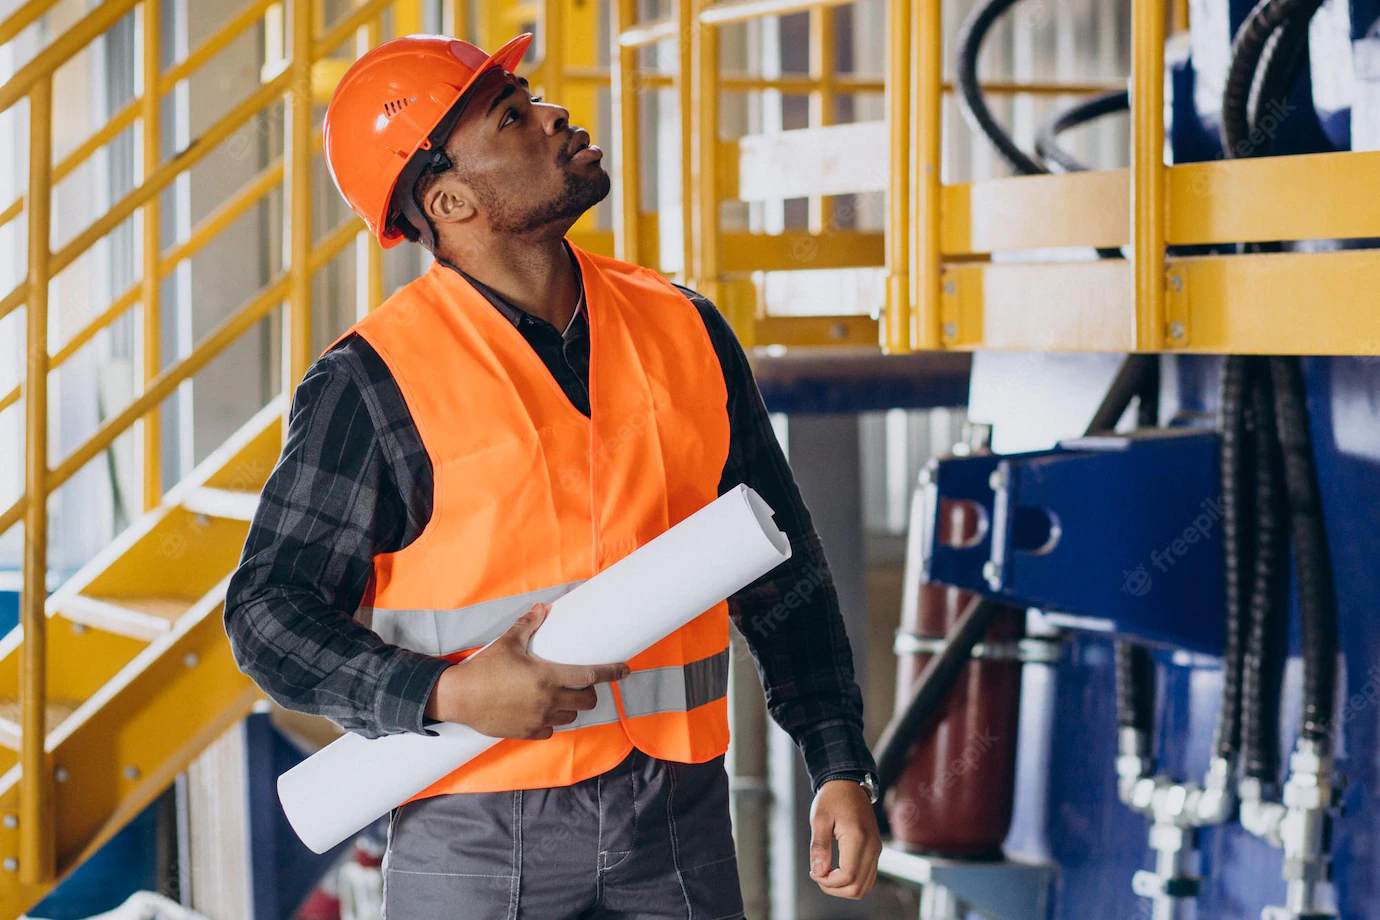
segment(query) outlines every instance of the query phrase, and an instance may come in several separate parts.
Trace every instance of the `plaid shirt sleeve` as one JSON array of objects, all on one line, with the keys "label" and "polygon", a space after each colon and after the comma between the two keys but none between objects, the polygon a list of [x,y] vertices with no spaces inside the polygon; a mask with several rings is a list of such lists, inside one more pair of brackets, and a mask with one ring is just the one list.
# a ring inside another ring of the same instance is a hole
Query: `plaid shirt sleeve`
[{"label": "plaid shirt sleeve", "polygon": [[[353,337],[315,362],[294,393],[284,449],[263,490],[239,564],[228,589],[223,620],[237,664],[275,701],[287,708],[326,716],[344,728],[371,738],[398,732],[435,733],[423,728],[423,713],[433,687],[450,662],[389,644],[353,618],[371,573],[373,555],[394,550],[419,529],[418,503],[403,502],[402,495],[425,495],[424,516],[430,511],[430,481],[418,482],[430,466],[398,461],[397,452],[415,440],[405,405],[381,400],[367,365]],[[405,437],[379,438],[377,432],[392,429]]]},{"label": "plaid shirt sleeve", "polygon": [[877,769],[863,735],[863,698],[854,677],[853,659],[829,566],[808,510],[775,433],[746,356],[730,324],[710,301],[690,289],[680,288],[698,308],[722,365],[728,392],[731,434],[729,454],[719,488],[720,495],[742,482],[756,490],[773,509],[775,523],[790,537],[792,558],[729,598],[730,615],[754,658],[772,718],[791,736],[801,750],[814,790],[834,776],[854,776]]}]

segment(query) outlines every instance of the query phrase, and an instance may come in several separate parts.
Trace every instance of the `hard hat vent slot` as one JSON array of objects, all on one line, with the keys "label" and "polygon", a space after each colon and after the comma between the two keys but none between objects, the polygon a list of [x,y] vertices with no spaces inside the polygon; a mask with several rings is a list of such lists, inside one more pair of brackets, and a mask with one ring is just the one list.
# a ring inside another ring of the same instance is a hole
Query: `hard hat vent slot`
[{"label": "hard hat vent slot", "polygon": [[417,97],[413,96],[386,101],[383,106],[386,115],[390,117],[395,115],[407,106],[415,102]]}]

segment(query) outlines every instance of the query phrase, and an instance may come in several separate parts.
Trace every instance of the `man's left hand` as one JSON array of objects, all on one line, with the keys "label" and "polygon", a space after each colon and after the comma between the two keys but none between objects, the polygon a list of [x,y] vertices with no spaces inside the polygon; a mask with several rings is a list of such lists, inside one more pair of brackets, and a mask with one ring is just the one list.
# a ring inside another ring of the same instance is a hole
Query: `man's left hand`
[{"label": "man's left hand", "polygon": [[[827,895],[860,900],[872,888],[876,880],[882,845],[876,818],[866,790],[857,782],[850,780],[830,780],[821,786],[813,801],[810,818],[812,833],[809,855],[811,865],[810,876]],[[832,866],[832,844],[837,839],[839,849],[839,866]]]}]

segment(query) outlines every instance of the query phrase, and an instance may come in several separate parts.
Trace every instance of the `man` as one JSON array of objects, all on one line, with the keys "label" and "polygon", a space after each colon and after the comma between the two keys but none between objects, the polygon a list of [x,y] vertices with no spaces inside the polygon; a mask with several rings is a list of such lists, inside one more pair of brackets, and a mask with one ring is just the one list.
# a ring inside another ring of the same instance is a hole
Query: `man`
[{"label": "man", "polygon": [[[536,100],[513,72],[532,38],[524,34],[490,56],[469,44],[434,35],[399,38],[368,52],[344,76],[325,115],[325,152],[336,186],[385,247],[417,240],[436,256],[431,268],[334,343],[309,370],[295,394],[283,456],[270,477],[226,599],[226,627],[239,665],[282,706],[322,714],[365,736],[429,731],[424,720],[459,722],[506,741],[391,811],[385,865],[385,909],[391,920],[452,918],[740,918],[743,912],[729,817],[726,773],[728,623],[737,624],[758,664],[771,713],[799,744],[813,783],[811,876],[828,894],[859,899],[874,885],[880,841],[872,810],[874,764],[862,737],[861,699],[827,563],[733,331],[711,303],[645,269],[582,252],[563,239],[574,221],[610,191],[601,152],[560,106]],[[792,541],[793,558],[628,662],[576,669],[538,660],[526,648],[554,599],[742,481],[759,491]]]}]

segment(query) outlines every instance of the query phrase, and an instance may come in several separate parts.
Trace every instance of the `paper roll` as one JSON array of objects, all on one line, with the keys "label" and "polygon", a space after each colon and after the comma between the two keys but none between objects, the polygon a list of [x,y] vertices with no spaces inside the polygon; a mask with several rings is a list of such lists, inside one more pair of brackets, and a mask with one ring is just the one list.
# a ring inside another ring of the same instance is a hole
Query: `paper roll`
[{"label": "paper roll", "polygon": [[[584,665],[624,661],[636,655],[789,558],[789,539],[772,523],[772,509],[753,489],[741,484],[553,602],[547,618],[533,636],[529,647],[535,655],[558,663]],[[500,741],[453,722],[431,725],[437,736],[406,733],[371,739],[348,733],[278,777],[278,793],[287,819],[302,841],[316,853],[324,853]]]}]

